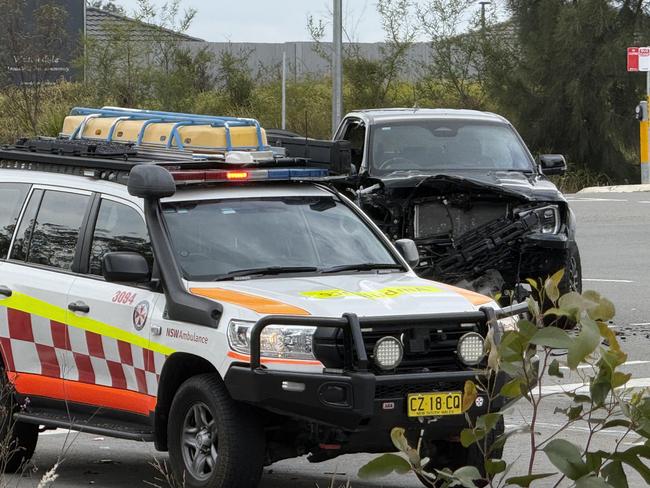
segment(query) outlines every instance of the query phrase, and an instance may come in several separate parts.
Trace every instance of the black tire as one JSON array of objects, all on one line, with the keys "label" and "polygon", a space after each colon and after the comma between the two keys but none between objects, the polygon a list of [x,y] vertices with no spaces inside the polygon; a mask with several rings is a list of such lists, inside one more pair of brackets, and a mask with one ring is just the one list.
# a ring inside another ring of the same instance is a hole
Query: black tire
[{"label": "black tire", "polygon": [[221,379],[215,374],[203,374],[191,378],[182,384],[175,396],[171,406],[168,425],[168,441],[170,464],[176,479],[187,488],[256,488],[261,478],[265,456],[265,444],[264,433],[259,421],[250,408],[242,404],[238,404],[231,399]]},{"label": "black tire", "polygon": [[[427,471],[435,469],[442,470],[445,466],[453,471],[461,467],[468,466],[472,466],[476,467],[484,478],[488,478],[485,470],[484,457],[479,447],[475,444],[467,448],[463,448],[458,442],[449,442],[447,446],[446,452],[449,457],[450,461],[447,466],[436,465],[424,467]],[[504,421],[502,417],[482,442],[482,446],[490,447],[504,432]],[[432,488],[436,488],[444,485],[444,481],[437,481],[433,483],[416,474],[416,475],[425,487]],[[503,454],[503,447],[493,450],[490,454],[490,459],[501,459]],[[477,487],[487,486],[487,481],[476,482]]]},{"label": "black tire", "polygon": [[[582,293],[582,277],[581,258],[576,242],[571,242],[567,251],[564,268],[564,275],[558,286],[559,291],[561,296],[571,292],[575,292]],[[576,322],[567,317],[546,316],[543,321],[547,327],[551,325],[566,330],[572,330],[577,326]],[[543,311],[555,306],[551,301],[547,299],[544,304]]]},{"label": "black tire", "polygon": [[4,469],[5,473],[15,473],[20,471],[23,467],[32,457],[37,444],[39,431],[39,425],[15,421],[12,416],[18,409],[18,405],[16,404],[12,387],[8,383],[5,378],[0,383],[0,449],[6,457],[5,461],[0,461],[0,469]]},{"label": "black tire", "polygon": [[575,241],[571,242],[567,251],[567,255],[564,268],[565,272],[562,280],[559,285],[559,290],[561,295],[571,292],[575,292],[582,293],[582,273],[580,252]]}]

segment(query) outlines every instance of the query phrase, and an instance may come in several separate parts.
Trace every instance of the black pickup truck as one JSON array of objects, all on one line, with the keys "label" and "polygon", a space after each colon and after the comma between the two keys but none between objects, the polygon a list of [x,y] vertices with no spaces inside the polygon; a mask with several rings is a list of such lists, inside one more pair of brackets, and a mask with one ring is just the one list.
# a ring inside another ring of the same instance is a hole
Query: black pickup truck
[{"label": "black pickup truck", "polygon": [[527,278],[544,278],[564,267],[565,271],[560,292],[582,291],[580,254],[575,239],[575,218],[566,200],[547,176],[564,174],[567,164],[561,155],[542,155],[535,159],[516,130],[505,118],[491,113],[467,110],[435,109],[374,109],[351,112],[343,120],[331,141],[319,141],[280,131],[268,131],[270,144],[286,147],[290,156],[320,158],[325,148],[333,169],[344,176],[334,179],[334,183],[354,199],[358,204],[392,240],[408,238],[416,241],[422,258],[416,270],[421,276],[451,283],[485,293],[514,291]]}]

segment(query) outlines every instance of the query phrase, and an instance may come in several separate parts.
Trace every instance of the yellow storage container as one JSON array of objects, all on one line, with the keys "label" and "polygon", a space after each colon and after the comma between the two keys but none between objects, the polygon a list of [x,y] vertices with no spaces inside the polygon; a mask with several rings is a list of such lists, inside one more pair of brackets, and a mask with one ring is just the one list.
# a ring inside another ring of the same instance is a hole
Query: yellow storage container
[{"label": "yellow storage container", "polygon": [[[143,126],[146,123],[142,144],[167,146],[175,122],[150,122],[143,120],[130,120],[125,117],[88,117],[84,115],[70,115],[65,118],[61,135],[69,137],[86,121],[82,134],[76,136],[84,139],[107,140],[113,126],[112,142],[136,143]],[[223,150],[227,147],[226,128],[195,124],[193,125],[182,125],[177,129],[184,147],[189,149]],[[235,149],[249,148],[258,149],[258,136],[256,126],[236,126],[230,128],[231,145]],[[266,132],[262,129],[262,145],[267,145]],[[177,141],[173,140],[172,146],[177,148]]]}]

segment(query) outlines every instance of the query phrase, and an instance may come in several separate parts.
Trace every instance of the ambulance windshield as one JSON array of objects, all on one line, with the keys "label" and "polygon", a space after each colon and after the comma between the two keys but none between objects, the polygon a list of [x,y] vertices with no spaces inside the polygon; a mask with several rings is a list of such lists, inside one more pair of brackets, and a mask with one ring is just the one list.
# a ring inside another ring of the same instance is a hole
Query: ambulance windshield
[{"label": "ambulance windshield", "polygon": [[374,269],[402,269],[387,248],[365,223],[348,207],[329,196],[303,197],[249,198],[168,203],[163,205],[163,212],[173,247],[186,279],[193,281],[208,281],[253,275],[253,270],[267,270],[264,276],[279,275],[286,272],[327,272],[351,265],[374,264]]}]

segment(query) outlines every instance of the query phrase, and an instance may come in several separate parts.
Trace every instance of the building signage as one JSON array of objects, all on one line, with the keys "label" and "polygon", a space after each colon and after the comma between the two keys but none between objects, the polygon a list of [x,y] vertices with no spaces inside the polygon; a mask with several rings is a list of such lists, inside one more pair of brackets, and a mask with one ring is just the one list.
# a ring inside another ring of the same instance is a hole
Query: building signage
[{"label": "building signage", "polygon": [[[3,31],[0,35],[4,36],[0,45],[0,53],[4,67],[2,84],[18,84],[51,83],[63,80],[72,81],[80,79],[79,71],[76,67],[76,61],[81,58],[85,23],[85,0],[26,0],[21,13],[6,15],[0,23],[6,22],[7,26],[1,26]],[[20,32],[12,32],[10,26],[19,26]],[[53,7],[56,15],[47,15],[52,12]]]}]

